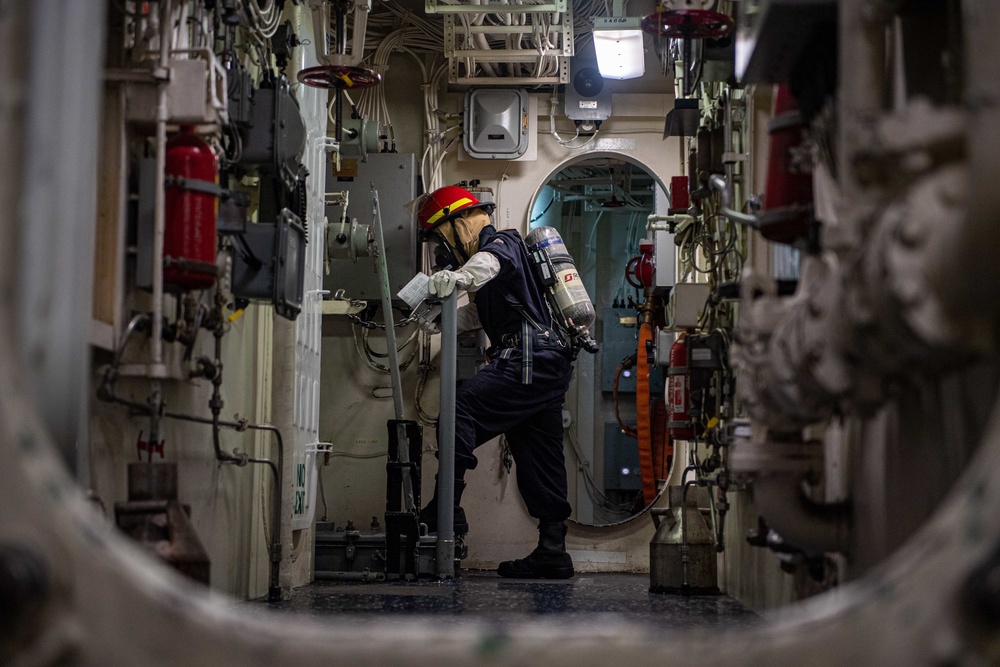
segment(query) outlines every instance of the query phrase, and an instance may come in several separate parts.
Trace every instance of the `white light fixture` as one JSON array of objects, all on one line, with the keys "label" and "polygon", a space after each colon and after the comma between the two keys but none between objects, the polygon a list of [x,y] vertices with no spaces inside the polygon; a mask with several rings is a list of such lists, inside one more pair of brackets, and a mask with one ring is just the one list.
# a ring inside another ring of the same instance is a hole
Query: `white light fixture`
[{"label": "white light fixture", "polygon": [[599,72],[603,78],[620,80],[641,77],[644,73],[644,59],[643,36],[640,17],[597,17],[595,21],[593,37]]}]

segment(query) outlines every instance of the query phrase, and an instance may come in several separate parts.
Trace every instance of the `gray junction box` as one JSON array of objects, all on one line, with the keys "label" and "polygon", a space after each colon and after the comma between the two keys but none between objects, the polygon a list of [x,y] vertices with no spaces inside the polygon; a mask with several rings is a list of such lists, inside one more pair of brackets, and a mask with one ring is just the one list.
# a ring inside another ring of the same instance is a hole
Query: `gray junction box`
[{"label": "gray junction box", "polygon": [[528,107],[529,101],[527,92],[522,89],[476,89],[468,92],[465,99],[464,147],[470,157],[482,159],[515,159],[524,155],[528,147]]}]

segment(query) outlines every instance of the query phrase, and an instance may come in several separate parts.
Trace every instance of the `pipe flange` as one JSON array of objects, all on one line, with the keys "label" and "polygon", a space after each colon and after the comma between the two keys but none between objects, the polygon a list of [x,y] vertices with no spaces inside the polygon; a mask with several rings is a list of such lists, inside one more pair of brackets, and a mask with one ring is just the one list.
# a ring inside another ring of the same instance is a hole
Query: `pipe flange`
[{"label": "pipe flange", "polygon": [[641,25],[644,32],[663,37],[689,39],[718,39],[728,35],[735,29],[735,24],[732,18],[725,14],[708,10],[686,9],[654,13],[642,19]]}]

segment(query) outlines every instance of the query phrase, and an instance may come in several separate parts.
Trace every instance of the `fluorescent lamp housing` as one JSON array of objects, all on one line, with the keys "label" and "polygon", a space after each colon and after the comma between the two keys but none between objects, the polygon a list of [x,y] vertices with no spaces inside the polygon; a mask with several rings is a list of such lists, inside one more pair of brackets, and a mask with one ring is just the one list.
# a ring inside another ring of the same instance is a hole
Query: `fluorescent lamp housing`
[{"label": "fluorescent lamp housing", "polygon": [[600,17],[595,19],[593,34],[594,45],[599,70],[603,78],[621,80],[641,77],[644,73],[644,59],[643,32],[641,28],[641,17]]}]

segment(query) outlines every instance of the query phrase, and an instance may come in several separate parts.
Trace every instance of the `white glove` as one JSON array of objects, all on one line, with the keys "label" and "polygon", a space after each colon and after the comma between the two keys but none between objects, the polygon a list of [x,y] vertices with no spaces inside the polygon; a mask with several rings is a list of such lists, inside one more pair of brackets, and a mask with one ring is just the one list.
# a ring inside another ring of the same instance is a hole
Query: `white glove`
[{"label": "white glove", "polygon": [[455,289],[457,285],[460,289],[468,284],[468,280],[463,280],[465,277],[461,273],[447,270],[443,270],[431,275],[427,286],[429,294],[441,298],[449,296]]}]

